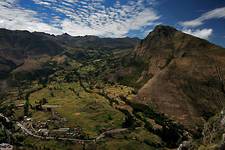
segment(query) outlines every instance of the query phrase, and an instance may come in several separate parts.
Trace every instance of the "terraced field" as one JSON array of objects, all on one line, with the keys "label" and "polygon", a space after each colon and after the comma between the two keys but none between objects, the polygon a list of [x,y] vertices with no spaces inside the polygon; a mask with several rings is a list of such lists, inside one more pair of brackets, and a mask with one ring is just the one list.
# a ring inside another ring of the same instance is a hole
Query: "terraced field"
[{"label": "terraced field", "polygon": [[[111,107],[107,99],[95,93],[91,93],[85,92],[83,88],[79,85],[76,81],[75,83],[58,83],[50,84],[45,88],[36,92],[32,93],[29,98],[30,104],[35,105],[39,101],[43,99],[47,99],[49,105],[55,105],[60,106],[52,111],[58,112],[59,116],[66,119],[64,127],[68,127],[73,128],[71,127],[81,126],[86,134],[87,134],[91,137],[95,137],[99,134],[101,130],[105,129],[104,130],[116,128],[121,128],[122,126],[123,120],[125,116],[119,111]],[[46,121],[51,118],[47,118],[45,113],[37,111],[32,111],[32,118],[36,121],[43,121],[43,118],[47,119]]]}]

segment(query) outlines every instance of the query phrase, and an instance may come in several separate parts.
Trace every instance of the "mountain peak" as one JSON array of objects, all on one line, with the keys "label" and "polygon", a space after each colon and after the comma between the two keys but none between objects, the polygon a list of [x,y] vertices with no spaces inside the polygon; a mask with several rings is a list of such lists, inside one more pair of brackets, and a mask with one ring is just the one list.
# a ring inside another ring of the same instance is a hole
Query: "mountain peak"
[{"label": "mountain peak", "polygon": [[72,36],[67,33],[64,33],[60,36]]},{"label": "mountain peak", "polygon": [[157,25],[152,32],[148,33],[150,34],[145,38],[147,39],[152,38],[154,38],[158,39],[171,37],[173,35],[177,32],[178,32],[178,30],[170,26],[164,25]]},{"label": "mountain peak", "polygon": [[173,31],[173,32],[178,30],[173,27],[166,25],[159,24],[161,25],[157,25],[154,29],[153,31],[155,32],[158,31]]},{"label": "mountain peak", "polygon": [[166,53],[173,56],[179,53],[179,57],[181,52],[181,54],[201,54],[202,51],[209,49],[214,49],[219,47],[203,39],[198,38],[191,35],[186,34],[172,27],[164,25],[159,25],[155,27],[153,31],[149,33],[149,34],[145,39],[141,41],[139,45],[137,46],[135,51],[136,55],[141,56],[148,58],[154,53],[156,53],[162,55],[162,53]]}]

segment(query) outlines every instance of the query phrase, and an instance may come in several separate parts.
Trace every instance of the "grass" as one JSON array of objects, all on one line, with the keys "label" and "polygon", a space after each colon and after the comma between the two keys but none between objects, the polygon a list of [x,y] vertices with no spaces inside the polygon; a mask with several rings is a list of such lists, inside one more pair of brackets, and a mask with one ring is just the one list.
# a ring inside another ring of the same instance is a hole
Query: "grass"
[{"label": "grass", "polygon": [[132,150],[142,149],[143,150],[151,150],[160,149],[161,141],[159,137],[158,136],[151,133],[150,133],[144,129],[140,128],[141,129],[138,129],[133,132],[124,134],[117,137],[112,138],[108,138],[103,142],[99,143],[100,146],[99,149],[116,150],[123,150],[127,149]]},{"label": "grass", "polygon": [[134,95],[133,96],[132,92],[134,89],[130,87],[121,85],[106,85],[105,84],[104,89],[108,96],[109,96],[113,98],[114,98],[118,97],[123,96],[127,97],[127,99],[132,99]]},{"label": "grass", "polygon": [[87,73],[92,72],[96,70],[95,66],[90,64],[90,65],[85,66],[80,68],[78,72],[81,74],[89,74]]},{"label": "grass", "polygon": [[31,150],[37,149],[38,150],[82,150],[83,148],[84,147],[80,144],[77,144],[69,142],[65,142],[52,140],[42,140],[31,137],[26,137],[28,138],[25,138],[23,146],[24,145],[26,146],[22,147],[22,149]]},{"label": "grass", "polygon": [[[34,105],[36,100],[36,102],[44,98],[48,100],[48,105],[59,105],[60,107],[54,109],[59,113],[61,117],[67,118],[66,127],[74,127],[78,126],[82,127],[85,133],[92,137],[97,136],[102,129],[106,129],[119,128],[122,126],[123,119],[124,117],[122,113],[112,108],[109,103],[105,98],[94,93],[88,93],[83,90],[79,85],[79,83],[53,83],[55,84],[50,84],[45,88],[41,90],[31,94],[29,98],[30,104]],[[32,115],[34,120],[39,121],[43,121],[48,119],[48,114],[41,112],[34,112],[33,110]],[[78,97],[73,91],[80,92]],[[54,96],[51,95],[52,92]]]},{"label": "grass", "polygon": [[155,135],[156,134],[151,133],[144,129],[137,129],[139,130],[135,130],[135,132],[133,132],[129,135],[132,137],[136,137],[134,138],[138,140],[137,141],[141,142],[142,144],[142,142],[152,146],[156,146],[156,147],[161,145],[162,143],[162,142],[159,136]]},{"label": "grass", "polygon": [[99,149],[115,150],[140,150],[138,149],[145,150],[155,150],[155,148],[153,147],[151,147],[147,145],[134,140],[119,139],[115,139],[111,140],[110,138],[110,141],[105,142],[107,143],[102,144],[100,148]]},{"label": "grass", "polygon": [[32,118],[36,121],[44,121],[48,120],[51,116],[51,114],[47,112],[42,112],[38,111],[38,112],[33,113]]}]

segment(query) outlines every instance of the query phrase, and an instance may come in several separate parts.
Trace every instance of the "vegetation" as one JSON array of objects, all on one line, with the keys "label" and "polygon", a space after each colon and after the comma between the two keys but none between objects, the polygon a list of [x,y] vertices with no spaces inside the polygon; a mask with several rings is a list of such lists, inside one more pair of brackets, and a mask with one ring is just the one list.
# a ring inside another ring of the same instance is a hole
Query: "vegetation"
[{"label": "vegetation", "polygon": [[[49,122],[47,127],[50,131],[59,129],[60,128],[80,128],[82,134],[81,139],[92,139],[98,136],[105,131],[114,129],[127,128],[131,130],[127,133],[119,133],[98,142],[94,145],[99,149],[114,149],[116,144],[117,149],[124,149],[131,147],[135,149],[140,148],[148,149],[161,148],[165,145],[160,136],[154,133],[146,127],[146,122],[144,122],[133,114],[133,107],[136,112],[136,108],[127,102],[134,97],[135,90],[131,87],[113,83],[103,79],[101,71],[105,72],[109,72],[115,69],[112,64],[117,63],[118,59],[111,60],[111,63],[107,62],[108,57],[103,59],[99,58],[93,63],[72,61],[74,59],[66,58],[63,64],[52,63],[48,63],[56,70],[48,75],[44,75],[44,78],[28,78],[28,82],[22,78],[17,81],[23,81],[23,90],[18,93],[20,96],[15,105],[19,105],[24,104],[23,107],[18,107],[14,109],[15,118],[20,120],[27,116],[32,118],[32,122],[34,128],[41,123]],[[88,144],[62,143],[52,140],[44,141],[30,137],[24,137],[22,133],[18,130],[14,135],[14,143],[19,146],[22,147],[38,149],[70,149],[74,144],[77,149],[87,149],[93,147]],[[115,54],[122,55],[119,52]],[[108,54],[111,58],[112,54]],[[16,83],[21,85],[21,82]],[[136,129],[138,127],[141,129]]]},{"label": "vegetation", "polygon": [[[6,66],[0,74],[3,87],[0,92],[1,100],[0,111],[1,115],[0,122],[0,142],[9,142],[19,149],[59,150],[76,149],[100,149],[135,149],[151,150],[158,149],[174,149],[179,147],[182,142],[188,140],[191,149],[214,149],[225,144],[221,141],[224,131],[224,124],[220,126],[225,116],[219,116],[217,110],[223,107],[224,92],[223,67],[212,65],[215,58],[208,59],[208,55],[200,58],[201,50],[207,48],[214,50],[218,48],[203,41],[183,34],[174,29],[166,27],[159,27],[144,40],[140,44],[136,51],[131,51],[131,47],[126,44],[137,40],[133,39],[126,40],[122,39],[101,39],[97,37],[71,37],[67,35],[57,36],[44,35],[44,36],[23,32],[21,34],[24,45],[19,45],[13,35],[9,34],[17,45],[18,51],[22,53],[22,57],[14,58],[13,54],[11,60],[5,60],[1,58],[0,62]],[[187,51],[191,46],[196,47],[197,52]],[[29,53],[20,50],[28,47]],[[193,124],[190,128],[186,126],[186,122]],[[209,71],[205,69],[205,62],[209,67]],[[183,42],[176,42],[180,37]],[[10,44],[6,44],[7,48],[11,49]],[[138,48],[143,46],[143,50],[138,51]],[[151,83],[146,82],[152,77]],[[91,38],[95,42],[88,42]],[[145,87],[138,91],[145,83]],[[216,53],[213,57],[219,57]],[[21,61],[21,65],[15,64]]]}]

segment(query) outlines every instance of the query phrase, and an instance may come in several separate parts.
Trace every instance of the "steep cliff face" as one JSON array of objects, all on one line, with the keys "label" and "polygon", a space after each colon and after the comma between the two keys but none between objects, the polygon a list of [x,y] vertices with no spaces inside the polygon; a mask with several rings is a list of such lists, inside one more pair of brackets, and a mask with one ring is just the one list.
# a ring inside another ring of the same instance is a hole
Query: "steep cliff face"
[{"label": "steep cliff face", "polygon": [[196,125],[201,126],[204,121],[211,115],[220,110],[225,104],[224,98],[225,98],[224,86],[225,72],[225,49],[210,43],[205,40],[194,37],[181,32],[171,27],[159,25],[135,48],[134,55],[135,59],[141,59],[148,63],[147,75],[152,77],[139,91],[136,97],[137,101],[153,106],[158,111],[164,113],[181,123],[187,128],[195,130]]}]

